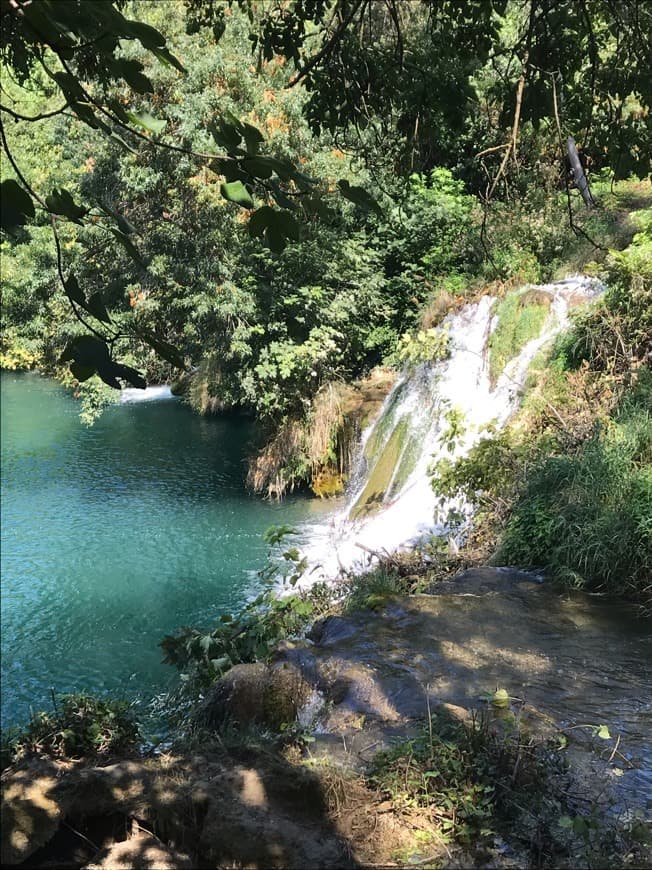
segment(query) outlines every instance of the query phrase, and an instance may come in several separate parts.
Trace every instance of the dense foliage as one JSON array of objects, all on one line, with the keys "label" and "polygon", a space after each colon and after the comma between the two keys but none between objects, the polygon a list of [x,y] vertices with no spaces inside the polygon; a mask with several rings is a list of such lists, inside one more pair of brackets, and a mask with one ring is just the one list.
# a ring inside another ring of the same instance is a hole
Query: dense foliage
[{"label": "dense foliage", "polygon": [[139,737],[138,729],[133,713],[127,702],[99,699],[86,694],[65,694],[57,696],[53,694],[53,710],[36,712],[26,727],[5,732],[2,736],[2,767],[30,757],[104,759],[136,751]]},{"label": "dense foliage", "polygon": [[[602,269],[606,251],[592,250],[586,236],[622,248],[629,231],[609,224],[609,180],[649,173],[652,87],[649,59],[652,6],[641,1],[427,0],[409,4],[386,0],[149,3],[103,0],[3,0],[2,60],[7,72],[2,106],[4,253],[1,365],[61,371],[82,401],[82,417],[91,422],[116,385],[176,380],[198,412],[245,411],[261,424],[260,452],[248,478],[256,489],[276,495],[307,482],[323,495],[341,490],[358,422],[348,419],[340,386],[365,377],[377,365],[410,365],[435,350],[433,328],[445,313],[492,281],[499,294],[505,285],[550,278],[579,251],[576,264]],[[643,232],[626,252],[612,254],[608,264],[609,297],[579,321],[555,365],[558,379],[582,378],[583,366],[620,380],[650,362],[649,235]],[[536,467],[543,476],[551,452],[583,467],[610,444],[625,418],[615,417],[599,431],[586,419],[572,425],[573,438],[536,437],[536,458],[501,437],[483,445],[440,486],[483,489],[503,522],[525,484],[519,469]],[[535,330],[546,311],[528,294],[505,297],[489,354],[492,377]],[[564,139],[571,134],[578,143],[600,207],[586,211],[564,166]],[[509,553],[523,562],[528,544],[512,536]],[[505,489],[477,482],[495,469]],[[639,453],[629,456],[636,481]]]}]

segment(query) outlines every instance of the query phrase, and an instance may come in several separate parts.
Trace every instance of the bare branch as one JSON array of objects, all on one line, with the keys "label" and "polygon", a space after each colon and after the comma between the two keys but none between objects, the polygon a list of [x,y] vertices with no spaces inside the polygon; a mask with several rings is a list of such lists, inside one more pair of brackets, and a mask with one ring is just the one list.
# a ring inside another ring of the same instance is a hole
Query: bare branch
[{"label": "bare branch", "polygon": [[0,104],[0,111],[5,112],[15,119],[25,121],[34,122],[53,117],[62,114],[69,106],[68,102],[66,104],[58,109],[48,112],[41,113],[34,116],[27,116],[14,111],[6,106]]}]

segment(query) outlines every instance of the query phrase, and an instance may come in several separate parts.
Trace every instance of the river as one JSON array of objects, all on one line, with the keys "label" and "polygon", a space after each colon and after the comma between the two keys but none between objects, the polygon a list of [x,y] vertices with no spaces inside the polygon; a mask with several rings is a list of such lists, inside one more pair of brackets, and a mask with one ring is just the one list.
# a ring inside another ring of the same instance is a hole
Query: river
[{"label": "river", "polygon": [[239,608],[262,587],[256,572],[266,563],[267,548],[261,536],[270,525],[318,520],[330,507],[316,499],[290,498],[281,503],[263,501],[244,490],[245,463],[251,432],[249,421],[199,418],[178,400],[111,405],[91,429],[81,424],[73,396],[54,382],[35,374],[2,373],[2,550],[2,727],[26,721],[31,709],[51,708],[50,690],[101,692],[146,701],[172,685],[177,673],[161,662],[160,639],[184,625],[211,626],[222,613]]}]

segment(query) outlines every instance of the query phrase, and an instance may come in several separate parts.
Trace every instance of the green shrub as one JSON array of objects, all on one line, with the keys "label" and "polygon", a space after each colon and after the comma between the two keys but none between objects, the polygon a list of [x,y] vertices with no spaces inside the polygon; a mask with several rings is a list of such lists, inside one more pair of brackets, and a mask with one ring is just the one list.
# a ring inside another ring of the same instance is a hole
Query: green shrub
[{"label": "green shrub", "polygon": [[92,758],[113,756],[134,751],[139,738],[138,728],[128,703],[124,701],[101,700],[86,694],[63,694],[58,696],[53,693],[53,710],[36,712],[27,726],[22,729],[15,729],[2,736],[2,767],[27,757],[36,756],[45,756],[53,758]]},{"label": "green shrub", "polygon": [[652,222],[648,219],[643,231],[635,235],[631,245],[621,252],[611,252],[607,263],[606,282],[608,288],[600,302],[579,315],[572,330],[560,341],[559,350],[569,368],[577,368],[586,361],[593,369],[611,374],[627,373],[640,362],[652,358]]},{"label": "green shrub", "polygon": [[182,671],[186,684],[191,691],[208,686],[235,665],[267,659],[282,640],[298,635],[331,604],[331,594],[324,584],[316,584],[307,591],[287,593],[287,587],[293,588],[308,568],[307,561],[295,547],[290,547],[277,554],[275,548],[283,546],[284,539],[296,531],[288,525],[269,528],[263,537],[271,548],[267,566],[259,573],[267,583],[279,583],[286,590],[286,594],[274,588],[266,589],[235,615],[226,613],[221,616],[219,625],[210,632],[184,626],[176,635],[168,635],[159,643],[164,652],[164,661]]},{"label": "green shrub", "polygon": [[211,631],[203,631],[193,628],[183,628],[175,635],[168,635],[159,643],[164,652],[164,661],[178,668],[194,686],[202,687],[209,685],[236,664],[265,660],[282,640],[300,633],[314,616],[314,605],[307,596],[298,594],[282,596],[273,591],[265,591],[236,615],[222,614],[220,625]]},{"label": "green shrub", "polygon": [[516,503],[497,554],[497,559],[505,563],[545,568],[551,575],[571,585],[633,595],[648,605],[652,604],[652,423],[649,408],[630,400],[615,419],[596,425],[593,435],[574,452],[548,457],[535,464],[529,473],[523,493]]}]

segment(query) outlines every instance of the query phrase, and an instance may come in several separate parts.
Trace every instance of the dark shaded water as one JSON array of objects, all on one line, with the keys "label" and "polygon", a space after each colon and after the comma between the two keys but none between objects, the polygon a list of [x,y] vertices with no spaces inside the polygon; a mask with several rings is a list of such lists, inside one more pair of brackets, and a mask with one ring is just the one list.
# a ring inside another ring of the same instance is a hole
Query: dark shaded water
[{"label": "dark shaded water", "polygon": [[221,613],[241,607],[261,586],[255,572],[265,564],[267,550],[261,536],[270,525],[317,518],[329,508],[316,500],[296,499],[277,504],[258,500],[244,491],[245,460],[250,431],[247,421],[201,419],[176,400],[111,406],[90,430],[79,423],[77,403],[53,382],[35,375],[2,373],[2,725],[25,721],[31,706],[36,709],[50,706],[50,691],[106,691],[129,697],[154,695],[168,686],[176,674],[162,663],[158,643],[164,635],[183,625],[211,626]]}]

